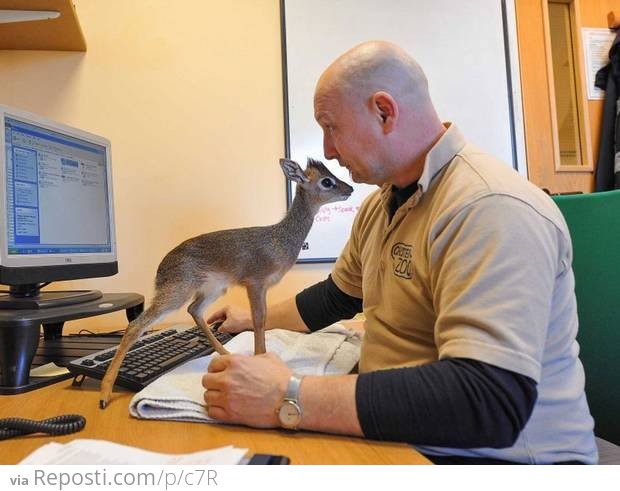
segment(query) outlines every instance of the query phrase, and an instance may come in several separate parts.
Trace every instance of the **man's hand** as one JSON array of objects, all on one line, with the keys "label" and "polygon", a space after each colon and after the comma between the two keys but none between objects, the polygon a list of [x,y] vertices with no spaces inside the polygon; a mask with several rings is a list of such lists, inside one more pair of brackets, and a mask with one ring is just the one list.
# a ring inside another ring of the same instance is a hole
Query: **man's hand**
[{"label": "man's hand", "polygon": [[[278,328],[301,332],[309,332],[309,329],[301,318],[296,305],[295,296],[277,304],[268,306],[265,328],[267,330]],[[253,330],[253,324],[249,310],[234,306],[226,306],[211,314],[206,320],[208,324],[215,322],[223,322],[219,328],[220,332],[225,332],[233,334],[248,330]]]},{"label": "man's hand", "polygon": [[287,384],[292,372],[276,354],[267,353],[262,355],[254,356],[229,355],[214,357],[208,368],[208,373],[203,376],[202,384],[206,391],[204,395],[209,417],[222,421],[263,428],[278,427],[279,421],[276,414],[285,393]]},{"label": "man's hand", "polygon": [[233,334],[248,330],[253,330],[253,325],[251,317],[248,310],[233,306],[226,306],[210,315],[206,320],[207,324],[210,324],[216,322],[223,322],[218,329],[219,331]]}]

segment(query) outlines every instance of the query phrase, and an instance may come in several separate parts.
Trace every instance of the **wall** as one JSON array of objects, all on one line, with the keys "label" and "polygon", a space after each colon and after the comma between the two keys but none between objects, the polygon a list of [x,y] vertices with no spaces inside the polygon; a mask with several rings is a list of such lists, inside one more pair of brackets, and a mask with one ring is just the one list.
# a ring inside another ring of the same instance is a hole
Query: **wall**
[{"label": "wall", "polygon": [[[152,284],[157,265],[166,252],[186,238],[217,229],[269,224],[280,220],[286,211],[285,185],[278,162],[284,151],[280,45],[279,6],[278,0],[189,0],[177,2],[170,0],[74,0],[88,47],[87,53],[0,51],[0,101],[105,136],[112,141],[119,274],[111,278],[58,283],[57,289],[97,288],[107,292],[134,291],[152,297]],[[297,265],[270,292],[268,301],[278,301],[327,276],[331,265]],[[118,313],[92,319],[87,325],[113,329],[125,326],[124,314]],[[236,288],[215,304],[236,303],[247,305],[244,289]],[[189,315],[182,311],[170,315],[168,322],[190,321]]]}]

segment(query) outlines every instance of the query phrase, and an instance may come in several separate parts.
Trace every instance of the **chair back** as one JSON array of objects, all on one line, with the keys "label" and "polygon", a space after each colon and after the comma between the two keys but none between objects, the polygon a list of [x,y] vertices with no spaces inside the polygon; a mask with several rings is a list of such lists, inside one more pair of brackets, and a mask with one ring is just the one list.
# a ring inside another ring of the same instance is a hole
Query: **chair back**
[{"label": "chair back", "polygon": [[573,265],[579,322],[578,340],[580,347],[580,358],[584,366],[586,378],[586,393],[590,409],[595,422],[595,435],[620,445],[620,190],[606,192],[574,195],[554,196],[553,199],[563,214],[570,232],[573,246]]}]

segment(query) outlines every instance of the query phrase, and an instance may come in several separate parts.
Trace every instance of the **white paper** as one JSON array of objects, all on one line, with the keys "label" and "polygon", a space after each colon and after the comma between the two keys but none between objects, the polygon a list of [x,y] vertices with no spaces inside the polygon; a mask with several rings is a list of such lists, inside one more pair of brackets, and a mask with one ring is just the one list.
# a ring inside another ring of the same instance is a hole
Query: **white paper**
[{"label": "white paper", "polygon": [[585,57],[586,73],[587,91],[589,100],[599,100],[605,98],[605,92],[594,85],[596,74],[600,68],[609,63],[609,50],[616,34],[615,32],[604,28],[582,28],[582,35]]},{"label": "white paper", "polygon": [[30,370],[30,376],[35,377],[50,377],[62,375],[69,373],[69,370],[65,367],[61,367],[52,362],[36,367]]},{"label": "white paper", "polygon": [[74,465],[195,465],[234,465],[240,463],[248,450],[229,446],[186,454],[167,454],[154,452],[102,440],[84,439],[77,439],[65,444],[52,442],[40,447],[20,462],[20,464],[33,465],[42,465],[46,464],[57,465],[67,464]]}]

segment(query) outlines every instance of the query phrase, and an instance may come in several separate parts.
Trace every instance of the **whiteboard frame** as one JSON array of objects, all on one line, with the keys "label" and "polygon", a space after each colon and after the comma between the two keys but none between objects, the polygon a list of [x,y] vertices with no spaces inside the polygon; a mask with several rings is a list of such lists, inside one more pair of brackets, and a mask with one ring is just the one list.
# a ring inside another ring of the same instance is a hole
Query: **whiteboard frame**
[{"label": "whiteboard frame", "polygon": [[[514,0],[498,0],[501,7],[505,62],[509,112],[509,119],[512,153],[512,167],[525,178],[528,178],[522,98],[520,79],[520,73],[518,43]],[[287,52],[286,19],[286,0],[280,0],[281,53],[282,63],[283,108],[284,126],[285,154],[286,158],[291,158],[290,148],[291,140],[289,110],[289,94]],[[298,258],[296,263],[334,263],[338,256],[330,257]],[[286,188],[287,211],[294,200],[293,183],[287,180]]]}]

